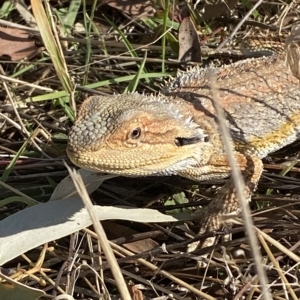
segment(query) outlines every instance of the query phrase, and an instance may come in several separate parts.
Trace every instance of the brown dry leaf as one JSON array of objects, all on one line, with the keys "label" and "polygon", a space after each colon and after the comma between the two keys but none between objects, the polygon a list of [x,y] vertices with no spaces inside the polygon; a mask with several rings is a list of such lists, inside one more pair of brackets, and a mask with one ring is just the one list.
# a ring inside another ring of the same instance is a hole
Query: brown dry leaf
[{"label": "brown dry leaf", "polygon": [[24,30],[15,28],[8,28],[0,27],[0,56],[9,56],[12,61],[20,60],[25,58],[29,59],[35,56],[39,52],[39,48],[35,46],[35,41],[30,38],[28,33]]},{"label": "brown dry leaf", "polygon": [[134,286],[130,286],[129,290],[133,300],[141,300],[145,299],[141,290],[140,291],[136,285],[132,285]]},{"label": "brown dry leaf", "polygon": [[117,239],[121,237],[126,237],[130,235],[133,235],[137,233],[138,232],[134,230],[127,226],[122,225],[115,222],[109,221],[104,221],[106,222],[102,222],[103,227],[107,235],[110,240]]},{"label": "brown dry leaf", "polygon": [[179,29],[178,37],[179,43],[179,51],[178,60],[184,62],[191,62],[189,61],[197,62],[201,62],[201,52],[200,43],[197,31],[190,17],[185,17],[181,23]]},{"label": "brown dry leaf", "polygon": [[[104,221],[106,222],[102,222],[103,227],[107,235],[110,240],[117,239],[124,237],[125,238],[131,235],[137,234],[138,232],[134,230],[127,226],[122,225],[111,221]],[[159,244],[152,239],[150,238],[146,238],[144,239],[132,242],[125,243],[121,244],[127,249],[135,253],[139,253],[149,251],[159,246]]]},{"label": "brown dry leaf", "polygon": [[140,253],[144,252],[149,251],[157,247],[159,247],[159,244],[152,239],[151,238],[147,238],[145,239],[133,242],[128,243],[124,243],[123,246],[127,249],[135,253]]},{"label": "brown dry leaf", "polygon": [[106,0],[101,3],[106,4],[107,4],[112,7],[117,9],[125,13],[130,16],[134,16],[136,17],[140,15],[153,15],[154,11],[150,1],[138,0]]},{"label": "brown dry leaf", "polygon": [[201,15],[202,21],[205,20],[203,21],[214,19],[220,16],[229,16],[233,12],[231,11],[237,4],[238,0],[229,0],[225,1],[219,1],[215,3],[211,4],[206,4],[197,6],[197,10],[199,10],[202,12]]}]

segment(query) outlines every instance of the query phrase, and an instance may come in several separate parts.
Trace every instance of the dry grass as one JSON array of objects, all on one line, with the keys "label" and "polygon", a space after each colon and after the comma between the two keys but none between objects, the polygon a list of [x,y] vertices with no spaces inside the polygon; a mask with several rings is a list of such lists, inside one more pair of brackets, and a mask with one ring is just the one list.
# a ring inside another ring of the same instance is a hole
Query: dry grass
[{"label": "dry grass", "polygon": [[[68,130],[74,119],[75,109],[88,94],[95,93],[107,94],[134,91],[156,93],[170,74],[175,76],[177,69],[186,69],[186,64],[176,62],[179,44],[177,39],[180,11],[170,4],[170,14],[164,13],[161,7],[155,16],[128,16],[127,5],[122,10],[106,5],[97,8],[91,4],[76,7],[76,1],[59,2],[53,1],[43,12],[52,17],[53,23],[50,28],[42,30],[47,37],[40,34],[38,27],[30,28],[24,12],[12,9],[7,2],[0,11],[0,25],[7,21],[11,27],[26,26],[40,48],[39,54],[29,60],[13,61],[1,58],[0,125],[1,219],[38,202],[48,201],[55,187],[68,173],[62,161],[67,159],[65,152]],[[238,225],[228,231],[234,236],[231,241],[220,242],[217,246],[198,250],[191,254],[185,252],[186,245],[191,242],[192,236],[184,224],[140,224],[123,221],[105,221],[103,225],[133,299],[149,299],[171,295],[176,299],[259,299],[261,292],[247,239],[243,227]],[[294,299],[300,296],[298,267],[299,243],[299,193],[300,179],[297,155],[300,145],[296,143],[265,160],[265,171],[251,205],[255,226],[261,230],[260,245],[273,299]],[[2,272],[15,273],[18,267],[26,276],[18,277],[23,284],[45,290],[48,297],[65,292],[77,299],[117,298],[119,294],[106,258],[100,254],[95,234],[87,229],[79,233],[51,243],[46,247],[37,248],[16,259],[6,264]],[[102,205],[124,205],[136,207],[148,207],[165,212],[177,213],[191,210],[208,203],[222,182],[211,183],[207,182],[197,183],[175,177],[137,179],[117,178],[104,182],[92,196],[93,201]],[[235,35],[234,40],[246,36],[267,35],[289,32],[294,17],[300,18],[300,9],[296,1],[275,1],[258,7]],[[206,15],[201,19],[196,11],[193,17],[206,47],[215,47],[234,30],[237,23],[251,9],[251,2],[241,1],[227,1],[232,10],[231,15],[217,3],[207,7]],[[206,269],[199,269],[197,262],[206,253],[212,254]],[[38,22],[46,21],[41,11],[34,11],[35,15],[43,16]],[[190,229],[197,233],[197,224],[189,223]],[[214,34],[221,26],[228,30]],[[39,262],[34,268],[30,262]],[[49,46],[44,42],[48,36]],[[34,269],[34,276],[28,274]]]}]

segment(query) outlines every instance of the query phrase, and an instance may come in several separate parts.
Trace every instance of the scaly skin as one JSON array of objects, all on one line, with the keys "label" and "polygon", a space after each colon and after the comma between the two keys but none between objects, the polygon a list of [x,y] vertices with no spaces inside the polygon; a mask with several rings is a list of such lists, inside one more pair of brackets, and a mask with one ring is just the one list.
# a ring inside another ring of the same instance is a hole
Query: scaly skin
[{"label": "scaly skin", "polygon": [[[137,94],[106,96],[93,96],[84,101],[69,137],[68,154],[73,163],[85,169],[129,176],[171,175],[176,174],[199,181],[209,179],[223,178],[230,175],[230,170],[222,143],[210,91],[208,70],[195,68],[181,74],[163,91],[164,95],[148,96]],[[242,171],[246,184],[245,191],[246,199],[250,199],[263,170],[261,159],[267,155],[295,141],[300,134],[300,94],[299,81],[286,67],[283,53],[269,58],[249,59],[216,69],[214,71],[219,89],[221,101],[232,137],[235,150],[235,157]],[[239,212],[239,203],[235,196],[233,183],[230,179],[208,206],[197,213],[202,223],[200,233],[220,229],[222,225],[222,215]],[[209,245],[213,241],[209,241],[204,245]]]}]

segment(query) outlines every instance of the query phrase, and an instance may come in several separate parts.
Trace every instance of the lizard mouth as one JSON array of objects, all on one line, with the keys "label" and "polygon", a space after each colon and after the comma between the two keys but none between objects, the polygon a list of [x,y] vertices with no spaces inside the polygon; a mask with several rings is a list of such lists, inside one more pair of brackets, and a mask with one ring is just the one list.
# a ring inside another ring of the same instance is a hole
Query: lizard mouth
[{"label": "lizard mouth", "polygon": [[73,163],[76,164],[77,158],[76,151],[74,151],[72,147],[69,145],[68,146],[66,150],[68,156]]}]

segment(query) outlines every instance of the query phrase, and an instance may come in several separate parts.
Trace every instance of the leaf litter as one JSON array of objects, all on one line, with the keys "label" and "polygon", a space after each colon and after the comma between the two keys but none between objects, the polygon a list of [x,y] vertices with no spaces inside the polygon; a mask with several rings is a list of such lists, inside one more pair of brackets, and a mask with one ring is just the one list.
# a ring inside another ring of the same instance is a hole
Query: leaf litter
[{"label": "leaf litter", "polygon": [[[22,46],[8,39],[0,48],[1,53],[13,62],[2,61],[1,65],[5,67],[5,75],[20,79],[19,83],[4,81],[8,88],[0,90],[1,154],[0,167],[4,170],[27,138],[14,124],[22,123],[29,131],[41,126],[52,138],[51,143],[40,136],[34,139],[51,158],[46,158],[30,142],[10,172],[6,183],[43,204],[30,207],[16,202],[2,207],[1,239],[8,238],[0,247],[3,265],[2,272],[18,274],[21,270],[27,277],[15,277],[15,280],[44,290],[41,279],[46,280],[46,292],[52,295],[65,292],[79,298],[83,296],[98,299],[106,293],[113,297],[118,294],[113,285],[109,266],[97,245],[97,238],[90,229],[82,227],[91,224],[86,214],[63,165],[67,129],[71,124],[68,118],[73,116],[68,105],[69,98],[62,88],[47,52],[40,52],[36,45],[42,42],[38,35],[32,38],[26,30],[22,33],[3,27],[5,34],[24,41]],[[234,239],[219,244],[215,249],[203,249],[188,256],[185,249],[197,231],[197,223],[182,220],[174,224],[165,212],[187,212],[207,204],[222,183],[195,183],[179,178],[149,178],[141,179],[109,178],[83,171],[83,178],[88,181],[87,188],[96,206],[100,208],[99,219],[108,218],[103,224],[125,278],[132,281],[131,292],[138,297],[152,300],[159,293],[167,298],[171,293],[175,299],[215,298],[222,299],[253,294],[252,300],[259,296],[251,255],[241,225],[232,229]],[[93,11],[96,22],[109,28],[101,14],[110,17],[122,31],[137,53],[137,57],[130,57],[120,35],[111,29],[104,34],[97,35],[97,30],[89,32],[84,14],[70,20],[80,21],[85,31],[78,33],[66,30],[67,34],[59,37],[65,46],[63,54],[68,66],[70,77],[76,84],[75,98],[78,104],[90,91],[83,85],[108,80],[110,84],[92,91],[92,93],[122,93],[127,87],[127,82],[117,81],[119,77],[131,75],[135,79],[139,63],[143,61],[145,48],[147,52],[146,67],[149,74],[160,71],[161,63],[161,49],[160,36],[164,4],[153,1],[111,1]],[[253,198],[252,208],[258,210],[260,214],[254,217],[255,225],[279,243],[268,241],[273,255],[278,261],[280,267],[290,274],[289,282],[297,294],[296,267],[299,243],[298,204],[299,168],[294,167],[288,172],[292,177],[273,174],[280,163],[299,149],[297,143],[286,151],[275,155],[260,183],[257,194]],[[199,52],[197,41],[199,36],[201,48],[204,40],[215,45],[223,40],[222,34],[209,35],[222,27],[232,31],[237,19],[248,10],[245,1],[230,1],[197,5],[196,16],[189,17],[187,29],[181,28],[185,33],[191,35],[189,45]],[[299,8],[294,2],[284,14],[285,5],[273,7],[273,11],[264,5],[250,18],[247,29],[241,29],[240,35],[257,34],[251,24],[255,24],[262,29],[275,30],[278,23],[287,28],[299,13]],[[171,4],[171,10],[168,16],[168,35],[166,41],[166,68],[170,75],[178,69],[185,69],[188,61],[179,63],[175,45],[185,55],[184,40],[178,36],[178,28],[181,24],[181,7]],[[285,291],[271,263],[271,254],[262,248],[268,266],[268,276],[276,295],[283,297]],[[137,91],[149,93],[154,92],[165,83],[159,78],[146,84],[142,73]],[[57,27],[64,26],[60,22],[70,11],[59,2],[51,1]],[[214,254],[208,265],[208,277],[204,270],[198,268],[197,262],[205,251]],[[0,191],[0,200],[15,196],[12,190],[3,187]],[[18,13],[11,11],[9,21],[13,17],[13,24],[26,23]],[[48,94],[25,83],[33,83],[54,91]],[[14,113],[12,105],[16,105],[20,116],[20,121]],[[92,7],[87,5],[87,15],[92,16]],[[46,253],[39,247],[40,243],[46,243]],[[67,281],[70,273],[74,279],[79,274],[78,280]],[[50,278],[55,276],[57,282],[56,287]],[[144,206],[148,208],[145,215],[141,214]],[[8,102],[8,94],[12,95],[13,102]],[[273,195],[264,195],[269,188]],[[74,198],[59,200],[68,195]],[[147,45],[141,45],[142,40],[147,40]],[[80,231],[69,236],[75,229]],[[201,287],[205,296],[199,293]],[[101,272],[105,275],[99,280]],[[156,214],[157,209],[163,213]]]}]

